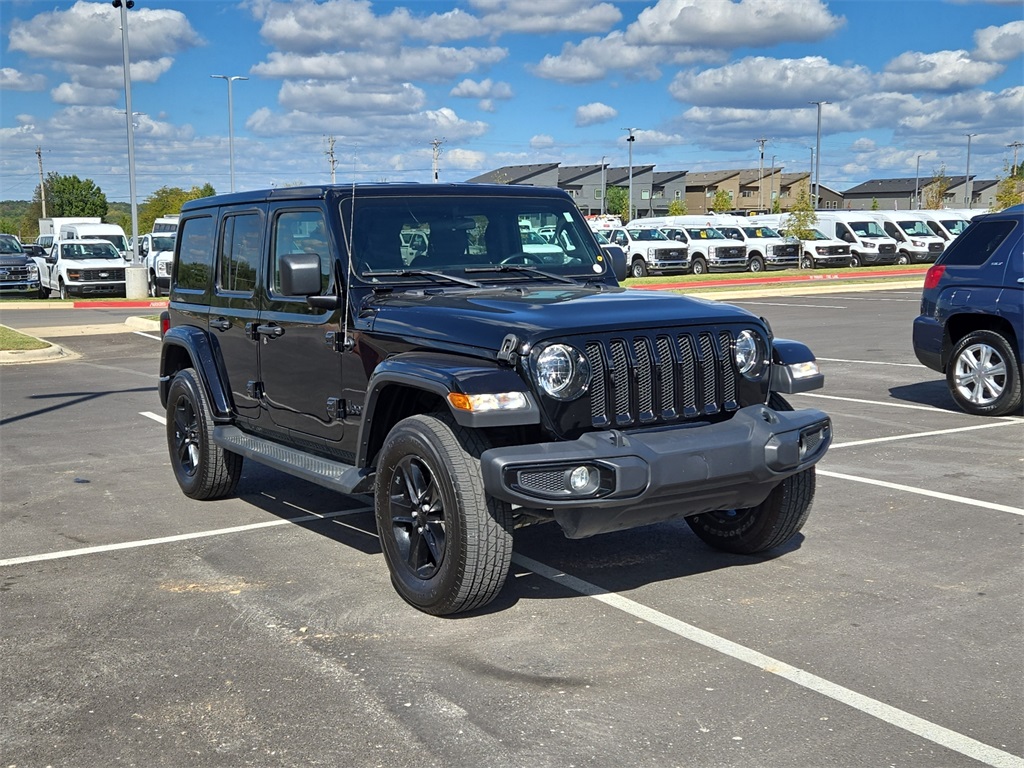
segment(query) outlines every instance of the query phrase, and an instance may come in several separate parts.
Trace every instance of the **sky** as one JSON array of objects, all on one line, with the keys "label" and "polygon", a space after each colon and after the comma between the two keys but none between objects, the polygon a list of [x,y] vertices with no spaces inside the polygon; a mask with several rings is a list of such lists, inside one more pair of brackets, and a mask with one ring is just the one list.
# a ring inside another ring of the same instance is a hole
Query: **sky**
[{"label": "sky", "polygon": [[[869,179],[962,174],[993,180],[1014,157],[1013,143],[1024,141],[1024,4],[1019,0],[409,0],[137,0],[127,13],[137,202],[141,203],[157,188],[211,184],[219,192],[231,191],[230,138],[233,133],[236,190],[338,181],[432,181],[436,145],[438,180],[457,183],[506,165],[549,163],[627,167],[630,128],[633,166],[654,165],[657,172],[781,167],[787,172],[809,172],[821,114],[820,183],[841,192]],[[105,1],[0,0],[0,200],[30,200],[39,182],[39,170],[92,179],[112,202],[130,201],[128,134],[120,11]],[[227,81],[212,74],[248,78],[232,81],[230,119]]]}]

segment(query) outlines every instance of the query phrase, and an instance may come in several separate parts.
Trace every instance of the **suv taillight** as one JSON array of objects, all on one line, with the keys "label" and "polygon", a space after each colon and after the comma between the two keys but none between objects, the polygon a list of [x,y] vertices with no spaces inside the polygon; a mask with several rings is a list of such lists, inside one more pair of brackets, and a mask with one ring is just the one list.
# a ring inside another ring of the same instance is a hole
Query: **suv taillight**
[{"label": "suv taillight", "polygon": [[927,270],[924,282],[924,289],[933,289],[937,286],[946,269],[945,265],[933,265]]}]

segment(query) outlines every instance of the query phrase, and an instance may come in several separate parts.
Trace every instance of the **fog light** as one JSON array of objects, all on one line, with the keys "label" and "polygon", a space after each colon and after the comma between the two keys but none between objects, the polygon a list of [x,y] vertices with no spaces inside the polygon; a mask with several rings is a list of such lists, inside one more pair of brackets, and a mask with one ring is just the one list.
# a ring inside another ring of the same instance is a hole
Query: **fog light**
[{"label": "fog light", "polygon": [[585,466],[581,466],[574,469],[570,474],[569,480],[571,489],[575,492],[579,492],[587,490],[592,484],[591,470]]}]

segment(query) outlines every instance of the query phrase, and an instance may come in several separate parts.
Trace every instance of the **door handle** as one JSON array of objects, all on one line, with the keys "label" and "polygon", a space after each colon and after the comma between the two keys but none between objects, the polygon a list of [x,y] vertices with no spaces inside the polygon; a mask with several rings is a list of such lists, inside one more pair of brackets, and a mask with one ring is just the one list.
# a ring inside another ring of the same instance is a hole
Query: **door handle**
[{"label": "door handle", "polygon": [[219,317],[209,321],[210,326],[220,331],[228,331],[231,327],[231,321],[224,317]]},{"label": "door handle", "polygon": [[270,323],[272,324],[266,324],[258,325],[256,329],[257,334],[267,337],[278,338],[284,334],[285,330],[283,327]]}]

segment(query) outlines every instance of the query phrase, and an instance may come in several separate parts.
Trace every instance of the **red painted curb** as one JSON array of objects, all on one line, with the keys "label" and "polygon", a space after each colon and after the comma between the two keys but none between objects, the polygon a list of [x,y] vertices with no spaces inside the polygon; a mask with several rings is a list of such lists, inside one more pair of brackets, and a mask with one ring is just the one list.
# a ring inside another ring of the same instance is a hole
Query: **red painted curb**
[{"label": "red painted curb", "polygon": [[92,308],[166,308],[168,304],[168,300],[123,300],[119,301],[103,301],[73,302],[73,308],[81,308],[85,309]]},{"label": "red painted curb", "polygon": [[802,275],[788,276],[732,279],[686,282],[678,282],[634,285],[630,288],[660,290],[670,288],[686,287],[693,289],[709,287],[739,286],[773,284],[796,283],[811,281],[823,281],[861,279],[869,277],[923,277],[926,273],[926,269],[920,270],[908,270],[862,273],[857,271],[846,273],[821,273]]}]

